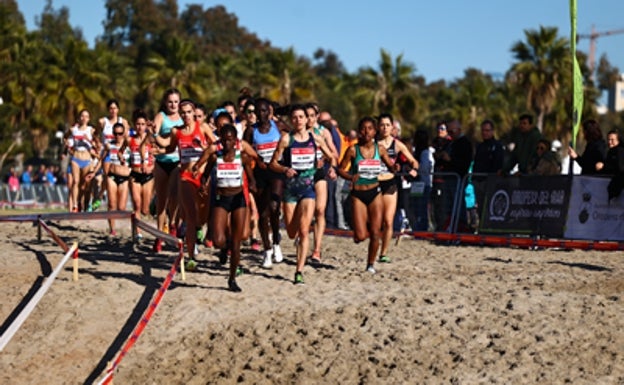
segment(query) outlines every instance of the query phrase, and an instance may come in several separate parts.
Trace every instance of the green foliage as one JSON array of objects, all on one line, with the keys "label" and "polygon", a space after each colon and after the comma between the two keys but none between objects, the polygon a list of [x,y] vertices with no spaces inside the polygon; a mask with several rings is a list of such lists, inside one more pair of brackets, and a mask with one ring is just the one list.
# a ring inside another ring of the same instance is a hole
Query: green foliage
[{"label": "green foliage", "polygon": [[[14,0],[0,0],[0,94],[4,103],[0,108],[0,151],[9,147],[14,132],[23,131],[24,144],[19,151],[34,154],[44,154],[58,128],[73,124],[79,110],[86,108],[91,112],[92,124],[106,112],[105,101],[115,97],[120,103],[122,114],[128,119],[135,108],[142,108],[152,115],[158,111],[160,99],[166,88],[177,87],[182,94],[213,108],[225,100],[235,100],[240,89],[247,87],[257,96],[265,96],[282,104],[316,101],[336,118],[344,132],[352,128],[362,116],[390,112],[402,125],[404,135],[410,135],[421,127],[431,131],[438,121],[455,118],[462,122],[467,133],[479,139],[474,133],[483,119],[488,118],[495,122],[497,136],[504,137],[512,130],[520,114],[528,111],[536,116],[547,137],[564,139],[569,134],[571,103],[571,63],[567,39],[559,36],[556,28],[545,27],[525,31],[524,40],[514,43],[511,53],[514,63],[503,78],[496,79],[476,68],[466,68],[463,77],[450,82],[440,81],[428,83],[417,71],[416,65],[405,61],[402,55],[394,57],[381,48],[378,66],[361,68],[352,73],[346,71],[337,54],[320,47],[310,59],[297,54],[295,48],[277,49],[240,25],[237,17],[221,5],[209,8],[193,3],[180,11],[176,0],[107,0],[103,32],[92,49],[88,46],[79,30],[70,26],[68,8],[54,9],[49,0],[38,20],[38,29],[29,32]],[[618,70],[603,56],[598,67],[597,85],[586,75],[584,118],[596,115],[594,106],[599,94],[598,88],[605,89],[613,83]],[[604,117],[604,130],[622,122],[621,115],[614,114]],[[589,74],[583,53],[579,53],[583,74]]]}]

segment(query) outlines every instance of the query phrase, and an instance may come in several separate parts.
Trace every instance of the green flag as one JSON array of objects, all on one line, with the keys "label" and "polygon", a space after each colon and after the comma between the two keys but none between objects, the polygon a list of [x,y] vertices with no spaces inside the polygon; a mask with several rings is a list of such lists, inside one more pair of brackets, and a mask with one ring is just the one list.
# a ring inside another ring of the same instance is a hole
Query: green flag
[{"label": "green flag", "polygon": [[577,20],[577,0],[570,0],[571,33],[571,51],[573,67],[573,107],[572,122],[573,126],[572,141],[572,147],[575,148],[576,140],[578,133],[581,120],[581,116],[583,108],[583,79],[577,59],[576,54],[576,46],[577,32],[576,28]]}]

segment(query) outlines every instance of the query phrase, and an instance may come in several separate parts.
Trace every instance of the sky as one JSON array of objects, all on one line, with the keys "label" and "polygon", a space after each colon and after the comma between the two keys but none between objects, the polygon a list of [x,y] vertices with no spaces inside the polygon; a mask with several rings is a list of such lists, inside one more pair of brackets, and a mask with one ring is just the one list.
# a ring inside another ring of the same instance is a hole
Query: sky
[{"label": "sky", "polygon": [[[201,3],[205,9],[220,4],[238,17],[239,25],[275,46],[285,49],[292,47],[297,54],[311,58],[318,47],[335,52],[348,71],[353,72],[362,67],[378,68],[383,47],[393,59],[402,54],[402,60],[415,66],[417,74],[425,77],[427,82],[443,79],[449,81],[462,77],[466,68],[476,68],[493,75],[503,75],[514,61],[510,48],[516,41],[525,41],[524,29],[538,30],[540,26],[557,27],[561,36],[570,37],[569,0],[396,0],[364,1],[315,0],[311,1],[273,0],[235,0],[228,2],[178,0],[180,13],[188,4]],[[624,30],[624,0],[578,0],[577,32],[581,34],[589,34],[594,24],[596,32]],[[70,24],[81,29],[86,40],[92,46],[97,36],[102,34],[105,15],[105,0],[52,0],[55,9],[65,6],[70,10]],[[605,53],[612,65],[624,72],[624,32],[596,38],[596,61]],[[30,31],[36,28],[35,18],[43,12],[46,0],[16,0]],[[589,53],[589,39],[581,39],[576,48]]]}]

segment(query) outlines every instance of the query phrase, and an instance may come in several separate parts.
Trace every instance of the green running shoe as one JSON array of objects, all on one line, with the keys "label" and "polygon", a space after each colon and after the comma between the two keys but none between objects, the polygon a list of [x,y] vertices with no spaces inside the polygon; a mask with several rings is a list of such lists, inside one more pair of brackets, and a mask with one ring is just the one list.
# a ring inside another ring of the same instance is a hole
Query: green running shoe
[{"label": "green running shoe", "polygon": [[190,259],[186,262],[185,269],[188,271],[195,271],[197,268],[197,263],[194,259]]},{"label": "green running shoe", "polygon": [[304,283],[304,281],[303,276],[301,272],[296,272],[295,275],[294,280],[294,284],[297,285],[303,285]]}]

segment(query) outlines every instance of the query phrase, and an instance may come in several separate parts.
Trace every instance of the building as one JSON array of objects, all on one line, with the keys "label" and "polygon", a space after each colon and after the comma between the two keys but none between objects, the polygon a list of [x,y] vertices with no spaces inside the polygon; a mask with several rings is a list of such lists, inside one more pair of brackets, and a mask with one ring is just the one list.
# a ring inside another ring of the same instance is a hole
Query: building
[{"label": "building", "polygon": [[609,91],[608,96],[608,109],[615,112],[624,111],[624,74],[622,74],[619,79],[613,86]]}]

